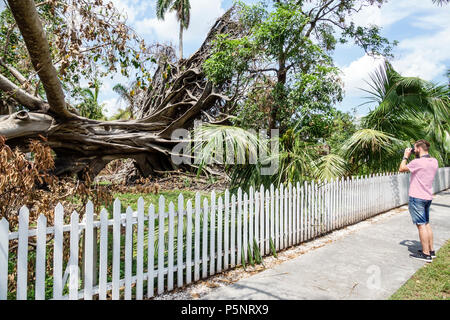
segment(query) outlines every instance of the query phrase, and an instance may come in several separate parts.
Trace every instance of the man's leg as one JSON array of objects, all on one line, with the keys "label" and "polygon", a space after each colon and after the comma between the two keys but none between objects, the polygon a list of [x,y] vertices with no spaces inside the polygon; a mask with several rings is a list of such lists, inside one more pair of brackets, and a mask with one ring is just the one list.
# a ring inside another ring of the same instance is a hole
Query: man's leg
[{"label": "man's leg", "polygon": [[425,226],[426,226],[427,233],[428,239],[428,243],[429,249],[430,251],[434,251],[433,240],[433,234],[431,226],[428,222]]},{"label": "man's leg", "polygon": [[422,252],[427,255],[430,255],[430,242],[427,225],[425,224],[421,224],[423,225],[417,225],[418,230],[419,232],[419,236],[422,246]]}]

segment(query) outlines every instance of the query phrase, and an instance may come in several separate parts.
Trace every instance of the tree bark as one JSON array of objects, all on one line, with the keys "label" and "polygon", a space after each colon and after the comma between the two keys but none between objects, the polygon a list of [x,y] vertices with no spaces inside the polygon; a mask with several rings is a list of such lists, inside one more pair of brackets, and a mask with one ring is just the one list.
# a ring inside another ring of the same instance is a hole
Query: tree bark
[{"label": "tree bark", "polygon": [[62,87],[55,68],[51,60],[49,45],[33,0],[8,0],[11,11],[16,21],[29,53],[31,60],[33,66],[43,84],[51,111],[61,118],[65,119],[69,118],[73,115],[67,110]]},{"label": "tree bark", "polygon": [[184,22],[180,21],[180,25],[179,38],[179,59],[182,60],[183,58],[183,33],[184,29],[183,27],[183,23]]},{"label": "tree bark", "polygon": [[171,161],[172,149],[180,141],[171,137],[175,129],[192,127],[195,119],[207,120],[217,116],[220,110],[226,103],[228,98],[220,93],[222,89],[213,86],[204,75],[202,65],[209,55],[212,41],[218,33],[228,33],[239,32],[238,25],[231,20],[232,8],[217,20],[201,47],[188,59],[180,59],[176,66],[162,58],[152,80],[153,85],[146,93],[144,101],[137,109],[137,120],[121,121],[100,121],[84,118],[68,111],[59,79],[51,62],[48,44],[32,0],[8,0],[22,35],[25,31],[24,39],[34,66],[43,84],[48,102],[29,95],[4,77],[0,77],[0,90],[7,93],[13,92],[12,97],[33,112],[23,112],[0,118],[0,134],[8,138],[8,144],[26,149],[30,138],[46,137],[47,143],[56,152],[55,175],[81,175],[88,168],[93,177],[110,161],[121,158],[131,158],[136,160],[140,172],[145,176],[153,174],[157,171],[172,170],[176,167]]}]

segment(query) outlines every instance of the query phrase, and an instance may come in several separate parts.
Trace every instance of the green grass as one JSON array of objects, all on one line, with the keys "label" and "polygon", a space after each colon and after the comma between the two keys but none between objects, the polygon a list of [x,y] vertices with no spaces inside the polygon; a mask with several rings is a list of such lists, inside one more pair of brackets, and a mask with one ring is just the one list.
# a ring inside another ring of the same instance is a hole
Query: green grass
[{"label": "green grass", "polygon": [[438,251],[437,256],[432,263],[426,265],[420,269],[395,293],[389,298],[392,300],[450,300],[450,241],[446,241],[448,242]]},{"label": "green grass", "polygon": [[[170,202],[174,203],[175,207],[177,207],[179,193],[183,194],[184,200],[185,205],[189,199],[194,203],[195,197],[196,192],[192,191],[178,190],[162,190],[158,194],[148,193],[114,193],[112,197],[117,198],[121,201],[122,208],[126,208],[130,205],[133,210],[137,210],[137,202],[140,197],[143,197],[146,209],[151,204],[153,204],[157,211],[160,196],[164,196],[166,205],[166,208]],[[200,192],[202,199],[205,197],[210,198],[210,192]]]}]

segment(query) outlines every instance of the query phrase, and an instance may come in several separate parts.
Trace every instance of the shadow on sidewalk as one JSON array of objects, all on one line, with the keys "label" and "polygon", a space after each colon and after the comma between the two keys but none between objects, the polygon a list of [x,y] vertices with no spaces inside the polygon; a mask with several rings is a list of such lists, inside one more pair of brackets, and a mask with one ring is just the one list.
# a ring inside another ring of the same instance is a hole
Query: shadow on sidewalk
[{"label": "shadow on sidewalk", "polygon": [[419,241],[415,240],[404,240],[399,243],[399,244],[407,247],[409,252],[414,254],[418,252],[418,250],[421,250],[422,248],[421,244]]}]

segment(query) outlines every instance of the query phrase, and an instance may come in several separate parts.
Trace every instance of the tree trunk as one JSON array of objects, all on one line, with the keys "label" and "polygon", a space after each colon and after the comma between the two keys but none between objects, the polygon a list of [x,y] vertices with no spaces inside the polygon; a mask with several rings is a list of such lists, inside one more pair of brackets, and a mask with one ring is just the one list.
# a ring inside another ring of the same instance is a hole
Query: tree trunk
[{"label": "tree trunk", "polygon": [[143,103],[137,107],[136,114],[137,120],[121,121],[101,121],[84,118],[68,111],[61,93],[61,85],[54,68],[49,62],[50,56],[48,44],[32,0],[8,0],[20,30],[29,34],[23,36],[34,65],[44,86],[48,101],[44,101],[29,94],[8,80],[2,82],[0,76],[0,90],[15,93],[12,97],[28,108],[30,112],[22,111],[9,116],[0,117],[0,134],[6,137],[10,146],[18,146],[26,150],[30,138],[34,139],[45,136],[48,144],[56,152],[55,171],[57,175],[81,175],[86,168],[90,169],[90,173],[93,177],[110,161],[121,158],[131,158],[136,160],[140,172],[145,176],[151,175],[156,171],[172,170],[176,167],[171,160],[172,150],[179,141],[179,137],[172,139],[172,133],[179,128],[191,128],[195,119],[207,120],[215,117],[228,100],[221,92],[221,88],[214,87],[206,78],[203,72],[202,65],[209,55],[212,41],[218,33],[238,33],[237,23],[232,21],[232,8],[216,21],[199,50],[186,60],[179,60],[178,65],[174,65],[162,58],[152,80],[153,85],[147,92]]},{"label": "tree trunk", "polygon": [[183,58],[183,31],[184,33],[183,23],[184,22],[180,21],[179,42],[179,59],[182,60]]}]

